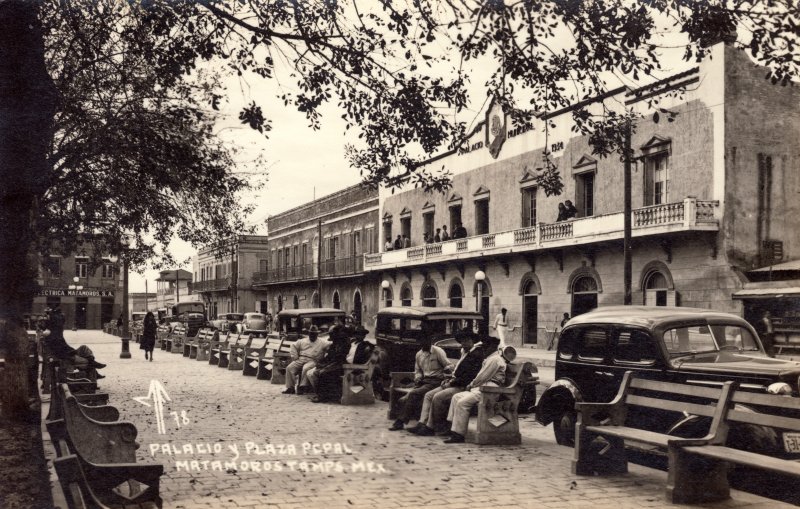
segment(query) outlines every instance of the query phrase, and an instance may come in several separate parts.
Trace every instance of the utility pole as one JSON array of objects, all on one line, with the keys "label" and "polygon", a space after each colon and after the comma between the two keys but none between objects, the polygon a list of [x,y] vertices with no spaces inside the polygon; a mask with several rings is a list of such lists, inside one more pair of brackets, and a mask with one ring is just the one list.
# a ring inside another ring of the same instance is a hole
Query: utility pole
[{"label": "utility pole", "polygon": [[624,290],[624,305],[632,305],[632,266],[631,223],[632,207],[631,160],[631,123],[630,118],[626,119],[623,161],[624,159],[624,227],[623,250],[623,268]]},{"label": "utility pole", "polygon": [[145,281],[145,312],[149,311],[148,294],[148,283],[146,279]]},{"label": "utility pole", "polygon": [[320,308],[322,307],[322,227],[322,222],[320,218],[318,221],[318,249],[317,264],[318,268],[317,273],[317,290],[318,298],[317,307]]}]

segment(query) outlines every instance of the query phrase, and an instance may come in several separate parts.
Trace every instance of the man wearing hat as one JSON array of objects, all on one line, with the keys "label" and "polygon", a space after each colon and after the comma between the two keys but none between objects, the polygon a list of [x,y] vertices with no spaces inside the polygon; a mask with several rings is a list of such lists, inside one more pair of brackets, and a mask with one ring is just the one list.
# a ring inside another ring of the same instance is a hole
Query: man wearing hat
[{"label": "man wearing hat", "polygon": [[453,378],[444,381],[440,386],[425,394],[420,419],[416,427],[407,431],[422,436],[433,436],[436,432],[448,430],[446,420],[451,399],[456,394],[465,390],[466,386],[473,380],[480,370],[485,356],[484,351],[480,343],[476,344],[477,335],[467,330],[455,333],[455,339],[461,344],[462,350],[461,356],[454,369]]},{"label": "man wearing hat", "polygon": [[450,403],[448,414],[448,420],[452,422],[450,437],[444,443],[463,443],[467,432],[469,417],[472,408],[481,401],[482,395],[480,389],[483,385],[492,386],[502,386],[505,382],[505,375],[507,362],[498,348],[501,339],[491,336],[483,338],[482,342],[484,350],[489,355],[483,360],[481,370],[466,387],[465,391],[454,395]]},{"label": "man wearing hat", "polygon": [[96,370],[107,366],[96,361],[92,352],[87,346],[83,345],[76,349],[67,344],[63,335],[65,319],[59,307],[55,306],[52,310],[48,308],[45,312],[46,318],[42,334],[44,343],[55,358],[71,362],[75,366],[80,369],[84,369],[88,370],[91,377],[99,379],[106,378],[99,374]]},{"label": "man wearing hat", "polygon": [[311,385],[316,392],[316,396],[312,398],[312,402],[319,402],[332,401],[338,398],[340,383],[339,377],[343,374],[342,366],[345,361],[349,347],[349,337],[344,327],[340,325],[334,325],[329,331],[330,346],[326,351],[321,360],[312,368],[308,371],[307,376]]},{"label": "man wearing hat", "polygon": [[[297,340],[291,345],[290,354],[292,360],[287,367],[286,372],[286,388],[282,394],[303,394],[310,390],[310,383],[308,380],[308,371],[315,366],[315,363],[320,360],[331,343],[327,341],[318,341],[319,330],[316,325],[310,325],[308,332],[308,336]],[[299,377],[300,378],[299,388],[297,385]]]},{"label": "man wearing hat", "polygon": [[445,376],[445,370],[451,368],[451,363],[443,349],[432,344],[431,337],[424,336],[420,339],[421,349],[416,353],[415,360],[414,388],[399,400],[402,404],[398,417],[388,430],[395,431],[404,429],[404,425],[413,419],[418,419],[421,411],[424,395],[428,392],[440,386]]},{"label": "man wearing hat", "polygon": [[365,341],[365,337],[368,335],[369,331],[361,325],[359,324],[353,333],[353,338],[346,358],[346,362],[352,364],[364,364],[369,361],[374,345],[371,343]]}]

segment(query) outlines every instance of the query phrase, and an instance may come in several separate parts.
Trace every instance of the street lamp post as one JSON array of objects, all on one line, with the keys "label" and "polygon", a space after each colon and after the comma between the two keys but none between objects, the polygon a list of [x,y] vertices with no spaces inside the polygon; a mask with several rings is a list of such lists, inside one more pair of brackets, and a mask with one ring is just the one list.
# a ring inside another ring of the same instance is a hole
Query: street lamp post
[{"label": "street lamp post", "polygon": [[[484,281],[486,277],[484,271],[478,270],[475,274],[475,278],[477,290],[477,303],[476,307],[479,314],[483,315],[482,304],[482,292]],[[484,327],[488,331],[488,318],[486,321],[487,323],[479,327],[479,332],[483,332]]]},{"label": "street lamp post", "polygon": [[[67,287],[71,290],[82,290],[84,286],[78,285],[80,280],[78,276],[74,276],[73,279],[74,284]],[[74,313],[73,320],[73,326],[72,330],[77,332],[77,310],[78,312],[77,303],[77,293],[76,296],[76,300]]]},{"label": "street lamp post", "polygon": [[386,297],[387,290],[389,289],[390,285],[389,281],[384,279],[381,283],[382,293],[383,293],[382,298],[383,296],[384,306],[385,306],[387,300]]}]

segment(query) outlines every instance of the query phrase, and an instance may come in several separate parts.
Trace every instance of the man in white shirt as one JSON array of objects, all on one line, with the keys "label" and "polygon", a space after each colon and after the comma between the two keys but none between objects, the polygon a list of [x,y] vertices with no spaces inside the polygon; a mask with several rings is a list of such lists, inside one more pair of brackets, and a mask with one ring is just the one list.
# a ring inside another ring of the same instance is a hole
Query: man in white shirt
[{"label": "man in white shirt", "polygon": [[499,349],[505,347],[506,335],[508,329],[507,308],[502,308],[500,313],[497,314],[494,321],[494,328],[500,341]]},{"label": "man in white shirt", "polygon": [[[290,348],[291,361],[287,367],[286,372],[286,388],[282,394],[303,394],[310,390],[310,383],[308,379],[308,371],[315,366],[317,361],[321,359],[327,349],[331,344],[327,341],[318,341],[319,330],[315,325],[311,325],[308,331],[308,337],[304,337],[294,342]],[[299,377],[300,387],[297,387]]]},{"label": "man in white shirt", "polygon": [[424,397],[426,393],[440,386],[445,377],[445,370],[451,369],[451,363],[443,349],[432,344],[430,337],[424,337],[420,340],[421,348],[416,354],[415,366],[414,388],[401,399],[402,405],[398,416],[389,431],[402,430],[407,423],[411,420],[419,418]]},{"label": "man in white shirt", "polygon": [[486,337],[481,340],[486,352],[490,353],[483,362],[481,369],[472,382],[468,384],[465,391],[454,395],[451,401],[448,414],[448,420],[452,422],[450,437],[446,439],[443,443],[463,443],[466,436],[471,409],[482,400],[481,386],[501,386],[505,383],[506,361],[498,349],[500,341],[495,337]]}]

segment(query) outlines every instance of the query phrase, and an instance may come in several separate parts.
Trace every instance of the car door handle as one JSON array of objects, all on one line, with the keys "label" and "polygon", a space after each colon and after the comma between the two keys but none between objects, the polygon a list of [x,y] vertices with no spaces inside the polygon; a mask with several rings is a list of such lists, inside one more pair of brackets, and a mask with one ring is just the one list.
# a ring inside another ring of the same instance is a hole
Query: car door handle
[{"label": "car door handle", "polygon": [[600,371],[594,371],[595,374],[607,377],[614,377],[614,373],[610,372]]}]

